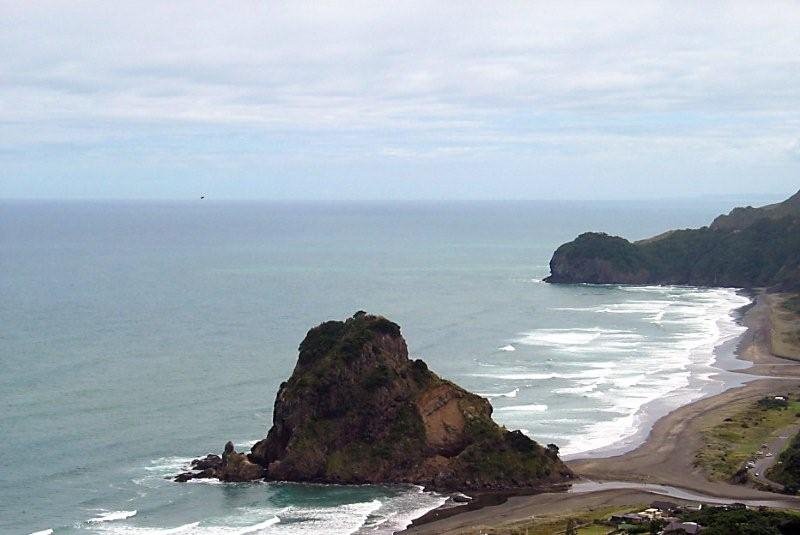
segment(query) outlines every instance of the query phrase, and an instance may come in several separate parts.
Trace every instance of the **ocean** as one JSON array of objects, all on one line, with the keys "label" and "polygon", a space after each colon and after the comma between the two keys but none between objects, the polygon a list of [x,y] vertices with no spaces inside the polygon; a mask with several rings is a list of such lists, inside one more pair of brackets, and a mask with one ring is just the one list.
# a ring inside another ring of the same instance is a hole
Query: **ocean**
[{"label": "ocean", "polygon": [[195,457],[220,450],[229,439],[243,449],[266,434],[278,385],[292,373],[299,343],[309,328],[329,319],[344,319],[360,309],[384,315],[401,325],[412,356],[423,358],[434,372],[492,400],[495,419],[544,443],[556,443],[564,456],[594,455],[635,447],[658,414],[723,387],[714,347],[730,347],[743,329],[734,322],[734,311],[750,301],[731,289],[543,284],[552,250],[585,230],[601,230],[638,240],[677,227],[701,226],[731,207],[730,200],[626,202],[403,202],[321,203],[231,202],[199,200],[182,202],[62,201],[0,201],[0,462],[0,533],[217,534],[392,533],[445,499],[409,486],[332,486],[279,483],[222,484],[202,480],[181,485],[168,480]]}]

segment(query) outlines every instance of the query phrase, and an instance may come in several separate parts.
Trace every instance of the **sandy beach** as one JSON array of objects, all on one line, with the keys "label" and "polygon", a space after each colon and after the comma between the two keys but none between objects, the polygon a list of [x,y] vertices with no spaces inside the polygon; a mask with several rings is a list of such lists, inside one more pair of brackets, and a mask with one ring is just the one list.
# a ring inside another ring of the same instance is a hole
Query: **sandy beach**
[{"label": "sandy beach", "polygon": [[[716,395],[704,398],[679,408],[656,421],[644,442],[632,451],[610,457],[575,459],[567,462],[581,481],[628,482],[633,487],[646,484],[665,485],[687,492],[687,496],[697,499],[741,501],[800,510],[800,498],[767,492],[749,487],[708,480],[700,468],[694,466],[695,453],[702,444],[702,432],[764,396],[798,391],[800,387],[800,367],[794,362],[774,356],[771,352],[770,306],[776,297],[769,294],[757,294],[752,305],[746,308],[740,320],[748,330],[740,337],[736,356],[753,363],[751,367],[736,372],[748,375],[749,382]],[[658,499],[659,495],[646,489],[632,488],[603,489],[603,485],[577,484],[593,490],[553,493],[511,497],[504,503],[468,511],[411,527],[403,533],[418,534],[469,534],[492,528],[492,533],[502,533],[516,524],[536,517],[540,519],[606,507],[642,504]],[[619,486],[609,483],[609,487]]]}]

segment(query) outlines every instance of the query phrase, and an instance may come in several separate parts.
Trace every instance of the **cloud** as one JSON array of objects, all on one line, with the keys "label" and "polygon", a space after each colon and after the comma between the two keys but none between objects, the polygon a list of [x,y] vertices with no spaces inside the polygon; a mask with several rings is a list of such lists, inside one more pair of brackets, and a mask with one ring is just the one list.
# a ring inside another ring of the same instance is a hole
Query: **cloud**
[{"label": "cloud", "polygon": [[[49,174],[57,178],[59,166],[89,154],[123,180],[142,171],[124,162],[163,154],[165,145],[182,158],[207,162],[211,153],[221,160],[241,158],[243,169],[254,160],[292,163],[328,181],[336,178],[319,170],[330,157],[344,159],[364,173],[380,173],[382,159],[441,163],[437,177],[453,162],[514,158],[561,162],[565,174],[574,163],[576,171],[597,162],[624,173],[632,160],[693,158],[691,165],[710,168],[723,161],[749,165],[795,161],[784,148],[795,142],[800,124],[800,7],[795,3],[553,2],[382,3],[222,2],[2,2],[0,27],[0,150],[16,158],[20,184],[26,174]],[[38,155],[27,171],[23,153]]]}]

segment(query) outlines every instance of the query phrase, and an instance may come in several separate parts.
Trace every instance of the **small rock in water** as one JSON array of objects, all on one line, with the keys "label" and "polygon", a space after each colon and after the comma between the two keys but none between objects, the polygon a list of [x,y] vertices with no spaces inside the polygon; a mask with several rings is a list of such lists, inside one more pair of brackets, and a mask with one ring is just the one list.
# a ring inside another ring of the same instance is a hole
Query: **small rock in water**
[{"label": "small rock in water", "polygon": [[191,462],[192,469],[197,470],[204,470],[210,468],[216,468],[220,467],[222,463],[222,459],[219,455],[213,454],[208,454],[205,458],[195,459]]},{"label": "small rock in water", "polygon": [[209,454],[205,458],[194,459],[190,464],[193,471],[183,472],[173,479],[177,482],[185,482],[192,479],[215,478],[225,481],[239,482],[257,480],[263,478],[265,474],[265,469],[249,460],[245,453],[237,453],[234,449],[233,443],[229,441],[225,446],[223,455]]}]

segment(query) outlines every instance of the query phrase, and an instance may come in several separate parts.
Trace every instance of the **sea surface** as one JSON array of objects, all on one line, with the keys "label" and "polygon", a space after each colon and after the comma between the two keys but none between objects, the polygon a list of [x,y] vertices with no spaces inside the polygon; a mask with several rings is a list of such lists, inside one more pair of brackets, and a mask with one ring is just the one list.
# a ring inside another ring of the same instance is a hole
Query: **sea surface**
[{"label": "sea surface", "polygon": [[423,358],[435,372],[491,399],[497,420],[573,456],[635,445],[653,417],[653,405],[668,410],[721,386],[712,349],[742,333],[732,314],[749,300],[730,289],[553,285],[543,283],[554,248],[585,230],[601,230],[638,240],[677,227],[701,226],[732,206],[731,200],[638,202],[532,202],[276,203],[195,201],[179,202],[62,202],[0,201],[0,513],[0,533],[217,534],[392,533],[446,499],[414,487],[345,487],[287,484],[172,483],[169,479],[193,457],[220,450],[228,439],[244,449],[267,433],[277,386],[292,373],[298,344],[311,326],[364,309],[399,322],[413,356]]}]

